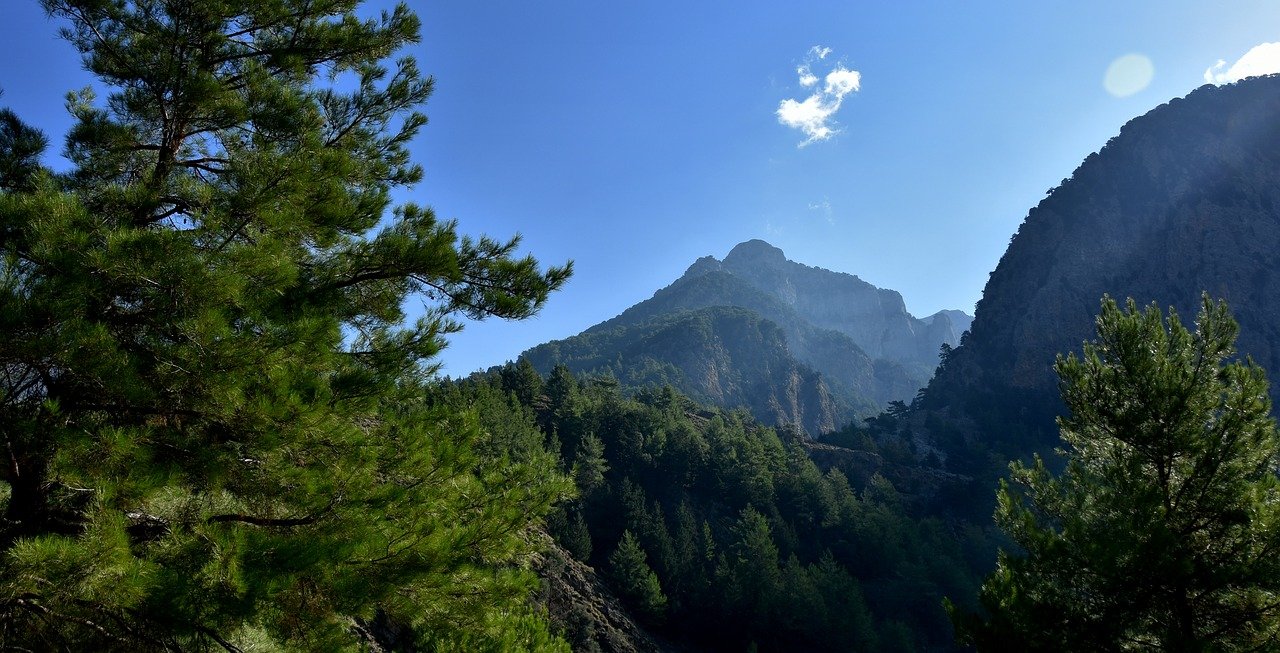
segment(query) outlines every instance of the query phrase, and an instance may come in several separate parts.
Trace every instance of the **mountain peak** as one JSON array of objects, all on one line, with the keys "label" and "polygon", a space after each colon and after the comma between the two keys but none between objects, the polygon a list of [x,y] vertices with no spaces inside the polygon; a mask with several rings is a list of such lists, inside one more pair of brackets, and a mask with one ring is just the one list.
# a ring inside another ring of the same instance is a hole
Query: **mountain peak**
[{"label": "mountain peak", "polygon": [[684,273],[683,277],[688,278],[699,276],[712,272],[717,271],[721,269],[721,262],[713,257],[708,255],[697,259]]},{"label": "mountain peak", "polygon": [[780,249],[762,240],[753,239],[736,245],[725,258],[725,262],[733,261],[742,263],[769,264],[777,265],[787,262],[784,252]]},{"label": "mountain peak", "polygon": [[933,327],[911,316],[897,291],[880,289],[851,275],[789,261],[782,250],[762,240],[750,240],[736,245],[722,261],[710,255],[699,258],[675,282],[617,316],[568,339],[547,343],[523,354],[543,374],[561,362],[576,372],[610,370],[626,386],[672,385],[694,397],[727,406],[747,406],[762,419],[802,425],[812,436],[824,433],[891,400],[908,401],[918,393],[937,365],[940,343],[957,345],[959,331],[945,312]]}]

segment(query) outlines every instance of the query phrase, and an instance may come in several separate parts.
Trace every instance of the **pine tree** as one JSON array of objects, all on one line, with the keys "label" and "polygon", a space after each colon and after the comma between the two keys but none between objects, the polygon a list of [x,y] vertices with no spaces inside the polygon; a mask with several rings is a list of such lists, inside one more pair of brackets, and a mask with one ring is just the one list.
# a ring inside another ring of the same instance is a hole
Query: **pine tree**
[{"label": "pine tree", "polygon": [[1109,298],[1104,299],[1095,342],[1085,344],[1083,357],[1059,357],[1057,367],[1069,416],[1059,419],[1067,465],[1057,476],[1038,458],[1033,466],[1012,465],[1015,488],[1002,482],[996,519],[1023,551],[1022,555],[1005,552],[980,593],[986,617],[952,611],[960,638],[984,650],[1141,650],[1192,651],[1274,650],[1280,643],[1280,485],[1275,474],[1280,458],[1280,439],[1272,419],[1264,371],[1250,362],[1229,362],[1238,328],[1223,303],[1214,304],[1206,296],[1192,335],[1171,311],[1167,323],[1154,305],[1141,313],[1131,299],[1124,312]]},{"label": "pine tree", "polygon": [[591,497],[605,487],[606,477],[609,467],[605,453],[605,448],[601,439],[593,434],[587,434],[580,442],[573,464],[573,471],[577,486],[584,497]]},{"label": "pine tree", "polygon": [[[374,616],[409,627],[419,641],[471,649],[558,646],[522,605],[534,579],[518,565],[530,551],[524,534],[570,487],[548,455],[512,460],[478,453],[483,437],[475,415],[434,405],[425,396],[444,337],[459,328],[450,316],[521,318],[534,314],[570,271],[514,256],[519,243],[462,237],[426,207],[408,204],[389,212],[391,192],[421,179],[405,148],[426,121],[418,111],[433,87],[409,56],[385,64],[387,57],[418,39],[419,20],[403,5],[370,20],[356,15],[358,0],[42,0],[110,95],[100,103],[88,89],[69,96],[76,123],[65,145],[73,170],[60,176],[33,167],[43,140],[9,114],[0,115],[0,425],[6,463],[0,471],[0,647],[70,650],[355,649]],[[412,298],[426,301],[426,315],[409,324],[401,308]]]},{"label": "pine tree", "polygon": [[757,623],[772,623],[774,608],[782,583],[779,561],[779,550],[773,538],[769,522],[760,512],[749,506],[743,510],[733,528],[734,541],[722,572],[726,589],[726,602],[738,610],[743,617],[748,617]]},{"label": "pine tree", "polygon": [[35,178],[40,170],[39,156],[47,147],[47,139],[43,133],[23,123],[15,113],[8,109],[0,109],[0,192],[8,191],[31,190]]},{"label": "pine tree", "polygon": [[558,532],[554,533],[558,542],[576,559],[585,562],[589,561],[592,551],[592,544],[590,532],[581,510],[577,508],[563,511],[562,524]]},{"label": "pine tree", "polygon": [[514,363],[507,363],[501,370],[501,376],[504,387],[508,392],[513,393],[519,402],[526,406],[541,409],[545,407],[545,399],[543,399],[544,383],[541,376],[527,359],[523,358]]},{"label": "pine tree", "polygon": [[658,578],[647,563],[646,554],[630,531],[625,530],[616,549],[609,557],[610,575],[621,596],[632,604],[641,616],[652,622],[660,621],[665,614],[667,600],[663,592]]},{"label": "pine tree", "polygon": [[582,406],[582,393],[578,381],[564,364],[557,364],[550,373],[545,385],[547,400],[547,408],[539,412],[539,424],[545,434],[558,440],[567,456],[576,452],[583,436],[581,420]]}]

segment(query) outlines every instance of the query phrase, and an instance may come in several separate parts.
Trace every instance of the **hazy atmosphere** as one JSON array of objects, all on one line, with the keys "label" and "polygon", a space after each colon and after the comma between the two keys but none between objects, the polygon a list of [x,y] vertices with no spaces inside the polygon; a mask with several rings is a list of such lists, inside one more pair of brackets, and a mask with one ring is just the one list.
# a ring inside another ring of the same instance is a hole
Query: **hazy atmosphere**
[{"label": "hazy atmosphere", "polygon": [[[969,312],[1026,211],[1128,120],[1205,82],[1206,70],[1225,60],[1222,73],[1257,45],[1280,40],[1280,6],[1273,2],[1051,3],[926,3],[915,5],[831,2],[647,3],[616,6],[585,2],[449,2],[412,3],[423,19],[422,43],[410,49],[437,84],[427,109],[431,121],[411,148],[427,175],[411,197],[460,222],[461,232],[504,237],[521,231],[525,249],[547,263],[574,259],[577,273],[536,318],[516,326],[498,321],[468,326],[443,355],[447,373],[458,375],[500,363],[541,342],[571,335],[647,297],[703,254],[723,257],[737,242],[762,237],[794,260],[851,274],[901,293],[914,315],[956,308]],[[0,66],[7,104],[58,140],[71,122],[61,107],[64,92],[89,83],[35,2],[12,2],[0,27]],[[1128,62],[1130,69],[1107,86],[1108,67]],[[1271,70],[1280,69],[1280,52],[1270,51]],[[830,88],[842,70],[844,87]]]}]

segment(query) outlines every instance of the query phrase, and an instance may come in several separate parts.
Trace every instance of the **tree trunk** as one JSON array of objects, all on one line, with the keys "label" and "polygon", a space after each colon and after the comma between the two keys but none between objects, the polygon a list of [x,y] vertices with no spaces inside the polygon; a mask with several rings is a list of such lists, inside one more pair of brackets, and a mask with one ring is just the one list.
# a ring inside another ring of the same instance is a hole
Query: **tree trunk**
[{"label": "tree trunk", "polygon": [[13,467],[18,471],[9,479],[10,495],[0,527],[0,549],[8,549],[17,538],[38,534],[46,530],[45,526],[49,520],[48,507],[48,496],[45,465],[31,461],[18,461]]}]

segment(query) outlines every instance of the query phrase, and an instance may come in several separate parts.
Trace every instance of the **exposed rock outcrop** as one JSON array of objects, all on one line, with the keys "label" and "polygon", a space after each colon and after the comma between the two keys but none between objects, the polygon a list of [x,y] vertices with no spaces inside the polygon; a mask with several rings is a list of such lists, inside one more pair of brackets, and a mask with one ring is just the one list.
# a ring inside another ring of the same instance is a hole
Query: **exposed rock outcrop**
[{"label": "exposed rock outcrop", "polygon": [[544,583],[540,602],[547,610],[553,625],[564,634],[576,651],[599,651],[603,653],[659,653],[679,650],[671,644],[657,638],[636,622],[622,603],[600,579],[593,568],[575,559],[565,550],[544,535],[545,552],[536,559],[534,567]]}]

